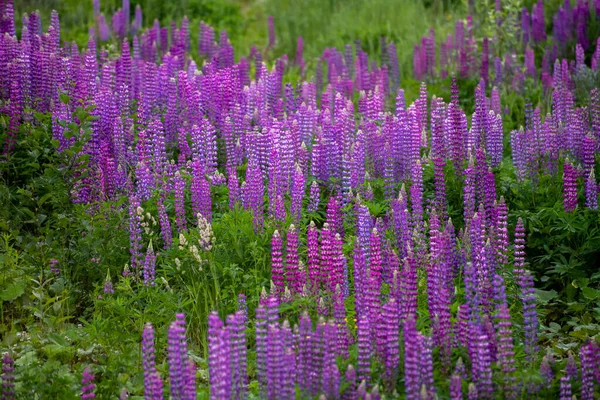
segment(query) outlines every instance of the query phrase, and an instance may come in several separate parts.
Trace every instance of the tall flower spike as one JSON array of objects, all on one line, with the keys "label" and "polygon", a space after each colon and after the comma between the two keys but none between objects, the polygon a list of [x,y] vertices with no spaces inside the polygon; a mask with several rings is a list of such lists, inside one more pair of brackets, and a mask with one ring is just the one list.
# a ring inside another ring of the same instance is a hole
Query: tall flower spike
[{"label": "tall flower spike", "polygon": [[144,376],[145,398],[153,400],[163,399],[162,384],[158,386],[156,381],[161,379],[156,369],[154,342],[154,331],[151,324],[147,323],[144,328],[142,335],[142,352]]},{"label": "tall flower spike", "polygon": [[273,233],[272,240],[272,245],[271,254],[272,258],[271,275],[271,279],[274,285],[277,295],[282,295],[284,290],[285,285],[284,278],[283,259],[282,253],[283,245],[281,237],[277,230]]},{"label": "tall flower spike", "polygon": [[293,223],[289,228],[287,236],[287,247],[286,256],[285,275],[287,284],[293,294],[300,294],[302,290],[302,286],[300,284],[299,271],[298,248],[298,233]]},{"label": "tall flower spike", "polygon": [[358,349],[357,376],[359,381],[363,381],[370,382],[370,370],[372,349],[370,337],[370,328],[368,319],[365,316],[358,321],[358,334],[357,332]]},{"label": "tall flower spike", "polygon": [[14,400],[15,396],[14,383],[14,361],[12,357],[7,353],[5,353],[2,359],[2,391],[3,399],[10,400]]},{"label": "tall flower spike", "polygon": [[414,317],[411,315],[404,321],[404,353],[405,357],[404,366],[404,376],[406,396],[407,400],[416,400],[420,399],[420,389],[421,389],[419,361],[418,357],[419,353],[419,338]]},{"label": "tall flower spike", "polygon": [[590,171],[589,175],[586,180],[585,192],[586,198],[586,207],[593,210],[598,210],[598,186],[596,182],[594,168],[592,167]]},{"label": "tall flower spike", "polygon": [[577,206],[577,174],[572,164],[567,160],[564,165],[563,176],[564,208],[566,212],[570,212],[574,211]]}]

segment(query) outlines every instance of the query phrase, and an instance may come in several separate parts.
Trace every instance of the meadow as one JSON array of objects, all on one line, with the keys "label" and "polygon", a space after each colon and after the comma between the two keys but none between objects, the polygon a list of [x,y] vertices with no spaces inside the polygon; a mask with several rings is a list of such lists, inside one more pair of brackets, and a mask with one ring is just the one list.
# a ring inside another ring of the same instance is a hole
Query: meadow
[{"label": "meadow", "polygon": [[114,0],[0,0],[0,307],[1,399],[422,399],[600,399],[600,211],[600,1],[317,0],[183,0],[178,2]]}]

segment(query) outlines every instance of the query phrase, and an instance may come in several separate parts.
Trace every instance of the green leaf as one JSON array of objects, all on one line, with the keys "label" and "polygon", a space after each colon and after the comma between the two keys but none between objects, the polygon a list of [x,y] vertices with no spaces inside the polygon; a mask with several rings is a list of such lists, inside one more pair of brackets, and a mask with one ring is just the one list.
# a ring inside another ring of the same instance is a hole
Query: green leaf
[{"label": "green leaf", "polygon": [[2,292],[1,297],[3,301],[7,301],[11,302],[19,297],[24,294],[25,283],[22,281],[16,281],[11,284]]},{"label": "green leaf", "polygon": [[536,296],[538,301],[543,304],[546,304],[558,296],[558,293],[554,290],[547,291],[543,290],[536,289]]},{"label": "green leaf", "polygon": [[586,287],[582,288],[582,293],[585,298],[589,300],[594,300],[600,297],[600,290],[597,290],[589,287]]}]

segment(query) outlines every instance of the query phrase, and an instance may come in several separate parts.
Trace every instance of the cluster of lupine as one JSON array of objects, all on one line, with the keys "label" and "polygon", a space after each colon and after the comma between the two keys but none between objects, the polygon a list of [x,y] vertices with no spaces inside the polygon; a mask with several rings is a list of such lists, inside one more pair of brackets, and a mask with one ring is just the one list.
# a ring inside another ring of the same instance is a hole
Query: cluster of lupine
[{"label": "cluster of lupine", "polygon": [[[435,33],[432,29],[414,49],[413,61],[415,78],[420,80],[437,76],[446,78],[452,70],[462,78],[480,77],[488,85],[499,86],[503,83],[510,84],[512,89],[522,91],[525,77],[529,77],[535,80],[540,79],[545,91],[549,92],[553,86],[553,80],[552,67],[559,57],[567,55],[572,48],[576,48],[576,60],[568,67],[572,70],[586,64],[584,60],[586,51],[591,54],[591,69],[597,70],[600,59],[600,52],[596,43],[590,43],[588,35],[588,27],[592,22],[593,15],[590,11],[590,1],[579,0],[573,9],[570,0],[566,0],[553,17],[553,34],[549,39],[546,34],[546,25],[543,0],[538,0],[530,12],[527,8],[523,8],[519,21],[502,21],[500,11],[502,7],[501,0],[496,0],[497,25],[512,23],[519,26],[519,48],[505,53],[502,59],[497,38],[475,38],[473,20],[469,15],[466,22],[457,21],[454,35],[450,34],[439,45],[439,63]],[[490,57],[495,54],[493,61],[493,81],[490,81]],[[595,18],[600,21],[600,5],[595,2]],[[535,64],[536,50],[541,61],[541,74]],[[592,55],[594,44],[595,50]],[[522,57],[523,63],[519,61]]]},{"label": "cluster of lupine", "polygon": [[[450,62],[450,47],[457,51],[461,75],[468,76],[481,72],[481,81],[475,92],[475,111],[470,121],[459,105],[457,81],[453,82],[450,102],[435,97],[429,101],[424,83],[417,101],[407,106],[400,84],[396,46],[382,39],[383,58],[380,67],[359,46],[327,49],[317,64],[315,80],[293,86],[282,81],[290,65],[285,55],[269,71],[257,47],[237,62],[225,31],[216,40],[213,28],[201,23],[197,58],[191,56],[188,20],[162,28],[157,24],[141,33],[141,8],[130,28],[128,0],[112,19],[113,38],[120,41],[121,53],[112,59],[97,43],[112,33],[94,2],[97,23],[86,50],[60,44],[58,15],[54,13],[46,34],[36,12],[23,19],[21,38],[16,38],[12,1],[3,2],[0,44],[0,97],[11,137],[4,147],[9,152],[22,123],[31,121],[31,110],[52,113],[54,135],[62,152],[74,143],[63,134],[68,123],[77,123],[76,107],[89,107],[93,115],[92,134],[83,150],[89,157],[86,174],[76,181],[72,194],[75,201],[89,203],[129,196],[131,268],[150,286],[155,281],[155,249],[172,247],[174,236],[187,232],[186,190],[193,214],[201,224],[203,252],[211,249],[211,186],[228,186],[230,207],[240,206],[252,213],[256,231],[272,223],[279,228],[272,236],[272,290],[256,310],[256,376],[264,398],[293,398],[297,389],[309,396],[377,399],[380,392],[404,391],[407,398],[433,398],[448,385],[453,398],[491,398],[500,393],[511,399],[524,391],[532,395],[541,387],[523,384],[515,372],[515,345],[523,344],[529,366],[538,367],[549,385],[556,379],[549,359],[537,364],[537,319],[533,281],[524,261],[525,230],[522,220],[515,227],[514,255],[510,256],[506,202],[497,195],[494,169],[503,162],[503,129],[499,90],[493,89],[487,98],[490,41],[483,40],[483,57],[479,65],[471,27],[458,26],[452,45],[445,44],[445,63]],[[540,172],[556,173],[563,164],[566,211],[576,209],[578,170],[586,180],[587,206],[598,205],[593,160],[599,149],[600,104],[597,91],[591,94],[591,118],[573,103],[570,63],[555,56],[546,62],[554,67],[552,114],[542,122],[539,110],[528,110],[525,131],[512,132],[513,161],[521,178],[535,177]],[[248,389],[246,336],[248,312],[243,306],[223,323],[215,313],[209,317],[209,363],[212,398],[245,398]],[[184,317],[181,313],[170,327],[168,356],[171,397],[182,400],[196,397],[195,368],[188,357]],[[581,348],[581,378],[574,363],[559,380],[566,400],[579,385],[582,399],[590,399],[600,374],[598,345],[590,342]],[[156,369],[152,327],[147,325],[142,334],[146,398],[163,399],[163,382]],[[298,297],[312,297],[320,319],[315,326],[305,313],[295,328],[279,320],[278,305]],[[449,216],[445,177],[452,170],[463,184],[464,226],[458,232]],[[422,77],[435,74],[436,54],[435,35],[432,31],[419,49],[414,71]],[[364,201],[373,199],[372,181],[382,180],[390,211],[383,218],[373,219]],[[145,247],[147,236],[143,203],[156,202],[162,235]],[[321,208],[321,192],[330,193],[326,206],[326,224],[303,226],[302,212]],[[543,10],[537,5],[526,40],[543,41]],[[514,335],[510,312],[515,304],[523,310],[523,337]],[[422,171],[430,165],[434,172],[434,197],[426,201]],[[518,75],[519,68],[508,68],[509,56],[494,77]],[[344,255],[343,243],[350,233],[356,238],[351,257]],[[356,364],[339,371],[338,360],[348,358],[356,349]],[[353,297],[357,335],[344,305]],[[445,382],[434,379],[434,350]],[[526,50],[528,72],[534,74],[534,52]],[[274,21],[269,19],[269,48],[275,44]],[[293,64],[302,67],[302,38]],[[427,298],[425,313],[417,313],[418,298]],[[517,294],[507,293],[507,280],[515,279]],[[387,96],[395,98],[394,112],[385,111]],[[85,395],[92,391],[90,374],[84,375]],[[173,200],[175,214],[170,216],[164,203]],[[300,235],[306,235],[306,251],[300,248]],[[452,362],[457,353],[465,354],[465,361]],[[589,17],[569,9],[579,21]],[[427,321],[430,331],[416,329]],[[104,292],[113,292],[108,278]],[[354,232],[344,227],[354,220]],[[351,100],[359,92],[357,108]]]}]

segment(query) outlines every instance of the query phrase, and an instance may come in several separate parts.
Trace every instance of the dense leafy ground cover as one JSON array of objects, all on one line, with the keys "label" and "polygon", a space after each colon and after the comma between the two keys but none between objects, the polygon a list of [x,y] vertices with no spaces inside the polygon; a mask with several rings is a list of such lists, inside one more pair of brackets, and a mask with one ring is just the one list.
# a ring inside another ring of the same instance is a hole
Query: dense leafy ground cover
[{"label": "dense leafy ground cover", "polygon": [[600,228],[598,170],[600,147],[599,49],[600,3],[496,1],[493,5],[403,1],[335,2],[143,2],[141,7],[94,2],[91,11],[72,1],[43,4],[39,14],[29,2],[0,1],[0,143],[0,225],[2,396],[7,399],[84,398],[269,398],[410,398],[598,398],[600,394]]}]

